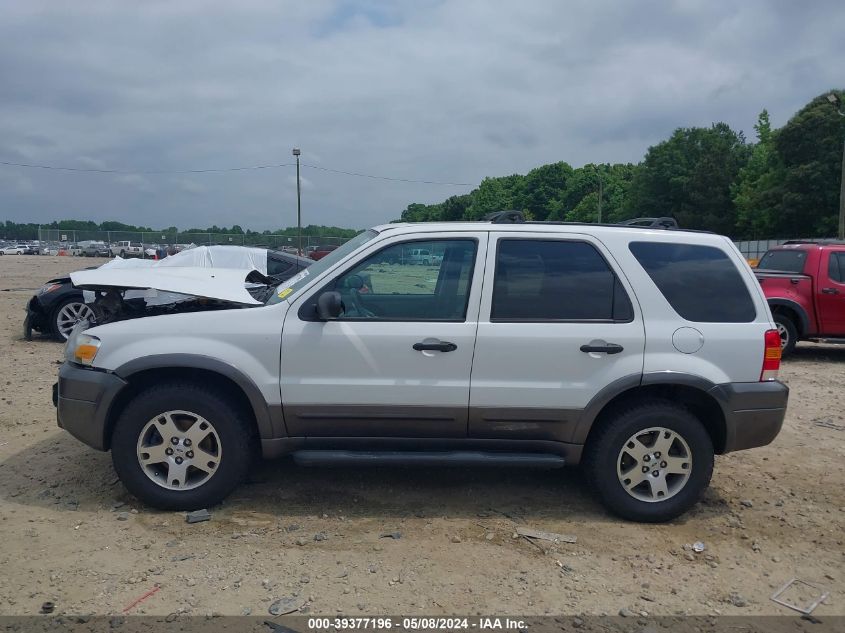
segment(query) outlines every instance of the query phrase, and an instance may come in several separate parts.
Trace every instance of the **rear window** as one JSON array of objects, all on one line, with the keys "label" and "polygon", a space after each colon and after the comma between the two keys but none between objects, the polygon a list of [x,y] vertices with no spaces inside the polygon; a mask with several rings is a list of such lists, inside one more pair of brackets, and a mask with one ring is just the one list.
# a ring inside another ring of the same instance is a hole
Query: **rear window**
[{"label": "rear window", "polygon": [[760,260],[757,267],[758,269],[799,273],[803,272],[807,253],[802,250],[769,250]]},{"label": "rear window", "polygon": [[752,322],[756,316],[756,310],[747,287],[736,267],[725,252],[718,248],[698,245],[646,242],[632,242],[629,248],[675,311],[684,319],[695,322],[714,322],[729,323]]}]

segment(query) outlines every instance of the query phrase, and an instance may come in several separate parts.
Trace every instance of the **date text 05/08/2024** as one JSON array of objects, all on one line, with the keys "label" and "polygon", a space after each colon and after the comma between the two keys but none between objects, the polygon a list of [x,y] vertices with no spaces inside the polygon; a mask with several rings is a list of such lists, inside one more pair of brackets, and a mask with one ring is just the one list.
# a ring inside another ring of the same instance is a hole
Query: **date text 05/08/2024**
[{"label": "date text 05/08/2024", "polygon": [[472,618],[460,617],[349,617],[321,618],[308,618],[308,629],[314,631],[351,630],[388,630],[392,629],[405,630],[501,630],[522,631],[526,630],[526,624],[521,619],[506,617],[476,617]]}]

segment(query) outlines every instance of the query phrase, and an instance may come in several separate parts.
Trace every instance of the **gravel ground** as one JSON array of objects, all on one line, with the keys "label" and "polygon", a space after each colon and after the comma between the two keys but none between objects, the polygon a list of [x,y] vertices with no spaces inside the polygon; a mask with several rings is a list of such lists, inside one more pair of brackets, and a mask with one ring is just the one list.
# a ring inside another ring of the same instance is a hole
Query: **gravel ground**
[{"label": "gravel ground", "polygon": [[[578,472],[441,469],[304,469],[282,460],[262,464],[251,481],[213,511],[211,522],[186,525],[184,514],[155,511],[136,502],[117,481],[107,454],[91,450],[57,428],[50,395],[63,346],[42,338],[27,343],[22,337],[23,308],[34,289],[53,275],[91,265],[91,261],[60,257],[4,256],[0,258],[0,554],[0,615],[36,614],[43,601],[55,601],[57,613],[117,614],[158,585],[159,589],[129,613],[263,614],[281,597],[314,614],[616,614],[620,611],[655,614],[791,614],[768,599],[772,592],[793,576],[818,584],[832,593],[814,615],[845,614],[845,534],[845,414],[845,347],[802,344],[780,372],[793,391],[784,430],[770,447],[718,457],[711,487],[700,504],[680,521],[656,526],[630,524],[610,517],[587,493]],[[577,543],[556,545],[513,537],[517,525],[577,536]],[[688,549],[697,540],[707,547],[701,554]]]}]

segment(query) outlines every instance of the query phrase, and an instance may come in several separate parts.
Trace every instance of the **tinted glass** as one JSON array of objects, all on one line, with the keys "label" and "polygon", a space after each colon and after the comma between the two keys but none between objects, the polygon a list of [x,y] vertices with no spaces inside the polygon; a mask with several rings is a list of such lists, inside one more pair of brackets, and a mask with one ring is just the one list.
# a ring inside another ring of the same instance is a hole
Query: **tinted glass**
[{"label": "tinted glass", "polygon": [[437,240],[396,244],[379,251],[339,277],[330,288],[340,292],[345,308],[342,319],[408,320],[417,321],[446,320],[464,320],[477,247],[475,239]]},{"label": "tinted glass", "polygon": [[806,256],[806,252],[802,250],[769,250],[760,260],[757,267],[758,269],[790,272],[799,273],[803,273]]},{"label": "tinted glass", "polygon": [[271,293],[266,302],[268,305],[276,303],[286,298],[292,298],[293,294],[302,289],[310,281],[378,235],[375,230],[368,230],[359,234],[336,249],[320,260],[315,262],[290,279],[284,281],[276,287],[275,292]]},{"label": "tinted glass", "polygon": [[593,246],[585,242],[517,239],[501,239],[498,245],[492,302],[491,321],[631,320],[632,316],[631,304],[623,288],[604,259]]},{"label": "tinted glass", "polygon": [[629,245],[631,251],[675,311],[685,320],[697,322],[719,322],[728,323],[753,321],[757,313],[748,290],[737,269],[726,253],[715,247],[695,245],[643,242],[634,242]]},{"label": "tinted glass", "polygon": [[845,253],[841,253],[831,252],[829,259],[829,276],[832,280],[840,282],[845,281]]},{"label": "tinted glass", "polygon": [[276,276],[288,272],[293,264],[276,255],[268,255],[267,266],[267,274],[270,276]]}]

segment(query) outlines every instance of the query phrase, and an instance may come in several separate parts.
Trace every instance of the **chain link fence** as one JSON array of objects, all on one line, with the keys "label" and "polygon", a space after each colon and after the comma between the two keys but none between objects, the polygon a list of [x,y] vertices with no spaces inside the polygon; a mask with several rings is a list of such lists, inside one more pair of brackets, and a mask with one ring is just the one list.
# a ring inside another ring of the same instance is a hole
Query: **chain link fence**
[{"label": "chain link fence", "polygon": [[[55,245],[57,249],[65,249],[75,245],[85,245],[90,242],[100,242],[110,246],[125,241],[148,248],[194,245],[234,245],[293,250],[297,248],[297,235],[237,234],[218,234],[214,233],[99,231],[48,229],[39,228],[38,240],[42,244]],[[339,246],[351,238],[338,236],[310,236],[302,235],[302,251],[307,251],[308,247],[331,246]]]}]

